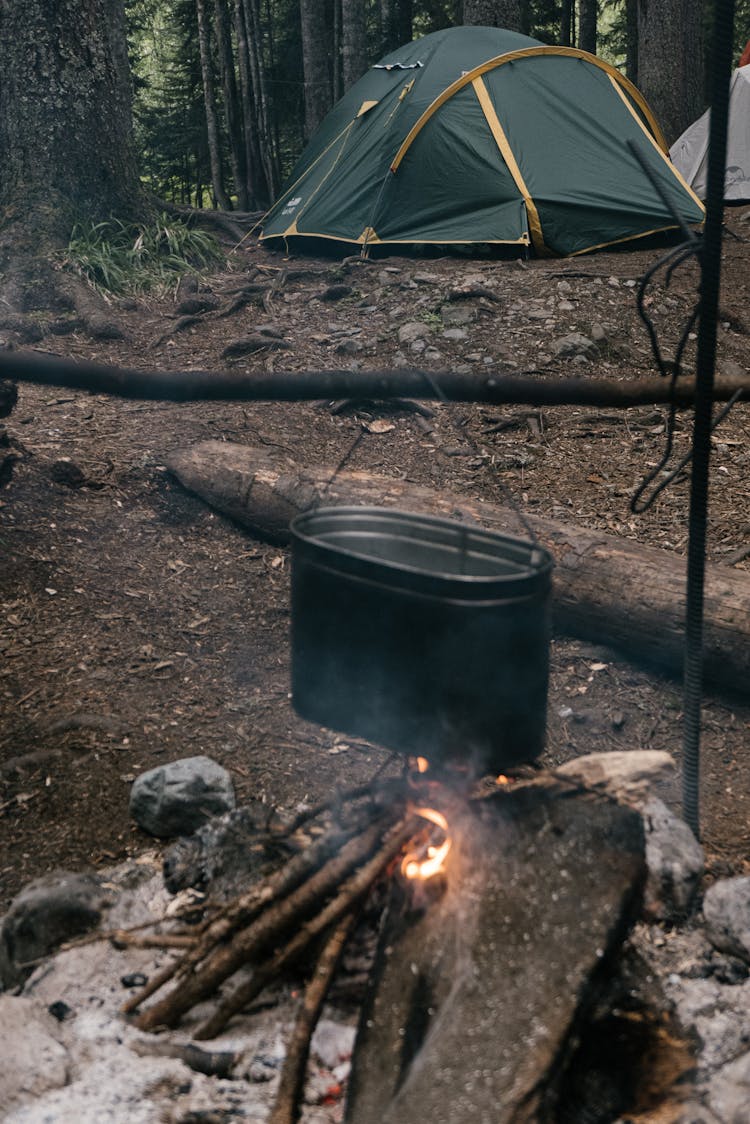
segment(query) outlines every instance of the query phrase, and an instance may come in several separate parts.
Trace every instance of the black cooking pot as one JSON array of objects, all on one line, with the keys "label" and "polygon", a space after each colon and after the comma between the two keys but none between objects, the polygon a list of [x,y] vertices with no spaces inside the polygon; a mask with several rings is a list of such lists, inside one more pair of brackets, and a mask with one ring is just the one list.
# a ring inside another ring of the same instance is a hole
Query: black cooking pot
[{"label": "black cooking pot", "polygon": [[537,757],[544,748],[549,656],[549,608],[552,560],[547,551],[531,543],[445,519],[374,507],[329,507],[300,515],[292,524],[292,698],[297,713],[312,721],[436,763],[466,760],[477,773],[496,772]]}]

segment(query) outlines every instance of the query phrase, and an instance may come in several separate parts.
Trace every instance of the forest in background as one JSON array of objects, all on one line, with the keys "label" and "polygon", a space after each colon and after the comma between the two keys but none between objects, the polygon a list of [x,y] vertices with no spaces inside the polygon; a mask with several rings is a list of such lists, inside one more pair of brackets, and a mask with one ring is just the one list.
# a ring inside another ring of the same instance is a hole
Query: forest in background
[{"label": "forest in background", "polygon": [[[520,31],[546,42],[581,47],[613,63],[643,90],[671,142],[703,110],[710,99],[710,68],[704,55],[714,5],[693,0],[662,0],[655,6],[636,0],[345,0],[126,0],[137,143],[142,177],[150,192],[173,203],[245,211],[265,210],[274,199],[303,146],[333,104],[364,71],[386,53],[419,36],[462,23],[487,24]],[[750,0],[737,0],[735,24],[735,60],[750,33]]]}]

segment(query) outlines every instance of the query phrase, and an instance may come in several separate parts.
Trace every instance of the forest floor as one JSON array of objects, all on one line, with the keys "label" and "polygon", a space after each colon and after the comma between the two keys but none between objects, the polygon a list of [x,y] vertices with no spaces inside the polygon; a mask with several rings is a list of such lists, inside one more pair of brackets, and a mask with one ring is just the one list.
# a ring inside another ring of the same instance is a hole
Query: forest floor
[{"label": "forest floor", "polygon": [[[130,784],[140,772],[178,758],[206,753],[230,770],[240,803],[256,798],[286,808],[365,780],[388,762],[385,750],[317,727],[295,716],[289,696],[289,562],[286,550],[256,540],[182,488],[163,466],[170,453],[210,438],[283,449],[304,464],[337,465],[365,427],[349,466],[503,503],[487,460],[499,466],[503,484],[526,511],[685,554],[690,479],[683,472],[644,516],[630,514],[629,498],[664,449],[666,410],[652,407],[619,410],[435,405],[432,419],[393,404],[154,404],[25,385],[6,427],[21,456],[0,499],[0,912],[27,881],[55,869],[102,868],[154,846],[127,815]],[[626,249],[569,260],[500,261],[477,257],[390,257],[370,261],[276,254],[249,237],[193,295],[213,305],[184,324],[177,308],[184,294],[112,304],[125,338],[97,342],[75,332],[46,336],[39,350],[148,370],[291,370],[412,366],[606,377],[619,382],[655,373],[649,341],[636,309],[636,284],[663,249]],[[681,757],[681,685],[600,648],[557,636],[552,645],[546,764],[608,749],[660,749]],[[702,831],[711,873],[750,873],[750,698],[732,701],[714,694],[705,697],[702,749]],[[748,414],[740,404],[714,435],[708,557],[750,573],[750,560],[729,561],[750,543]],[[728,215],[719,342],[719,369],[750,371],[749,212],[734,208]],[[688,265],[650,288],[648,301],[666,356],[671,356],[696,298],[696,267]],[[227,360],[223,349],[266,325],[291,345]],[[594,360],[558,358],[554,341],[575,331],[590,337],[595,324],[601,342]],[[689,448],[693,417],[688,410],[677,415],[675,460]],[[252,302],[232,310],[237,291],[251,282],[260,286]],[[470,287],[493,294],[455,298]],[[680,811],[678,784],[671,802]]]}]

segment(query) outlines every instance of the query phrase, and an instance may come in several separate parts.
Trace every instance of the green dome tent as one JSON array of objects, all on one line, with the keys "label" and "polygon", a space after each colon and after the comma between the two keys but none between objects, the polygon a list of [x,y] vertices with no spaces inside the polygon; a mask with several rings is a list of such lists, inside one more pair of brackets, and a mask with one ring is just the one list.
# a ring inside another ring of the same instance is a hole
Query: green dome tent
[{"label": "green dome tent", "polygon": [[324,238],[367,247],[389,244],[493,243],[532,246],[538,254],[574,254],[674,228],[676,222],[626,143],[635,140],[668,201],[687,224],[703,220],[703,205],[669,162],[664,137],[640,92],[614,68],[581,50],[545,45],[529,37],[500,29],[469,26],[438,31],[392,52],[363,76],[331,111],[302,154],[282,194],[263,220],[262,239]]}]

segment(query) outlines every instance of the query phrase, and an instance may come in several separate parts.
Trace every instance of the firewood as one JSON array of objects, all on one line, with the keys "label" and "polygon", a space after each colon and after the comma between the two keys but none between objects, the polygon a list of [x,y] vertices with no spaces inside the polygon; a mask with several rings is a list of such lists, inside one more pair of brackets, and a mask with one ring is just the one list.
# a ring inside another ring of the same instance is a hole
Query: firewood
[{"label": "firewood", "polygon": [[328,856],[336,851],[353,836],[356,828],[328,833],[295,855],[267,877],[230,901],[216,914],[212,915],[197,933],[189,951],[181,959],[173,961],[154,977],[135,995],[129,998],[122,1008],[124,1014],[132,1013],[157,991],[177,975],[186,975],[218,945],[226,940],[235,932],[250,924],[266,906],[292,892],[309,876],[321,867]]},{"label": "firewood", "polygon": [[[553,622],[558,632],[612,647],[670,673],[681,675],[684,657],[685,559],[672,552],[526,513],[526,521],[556,561],[553,579]],[[289,522],[298,514],[319,504],[376,505],[444,516],[522,537],[518,515],[509,508],[449,492],[441,492],[366,472],[342,471],[336,474],[331,466],[302,467],[283,455],[263,449],[210,440],[172,455],[167,464],[184,486],[258,536],[276,542],[289,542]],[[750,577],[725,566],[707,565],[704,610],[704,677],[713,687],[745,695],[750,681]]]},{"label": "firewood", "polygon": [[263,954],[291,930],[308,920],[319,902],[334,892],[347,877],[371,855],[395,817],[391,814],[380,818],[366,830],[348,841],[337,855],[328,861],[298,888],[282,899],[272,901],[268,909],[224,944],[215,949],[165,997],[143,1012],[135,1021],[140,1030],[152,1030],[158,1027],[174,1027],[183,1015],[196,1004],[214,993],[221,984],[244,964]]},{"label": "firewood", "polygon": [[304,924],[288,944],[257,969],[249,981],[237,987],[196,1030],[194,1037],[201,1039],[213,1038],[222,1031],[231,1017],[248,1005],[265,987],[298,959],[316,939],[337,923],[365,897],[377,878],[422,826],[422,822],[417,816],[408,816],[391,827],[378,851],[340,887],[336,895],[321,912]]},{"label": "firewood", "polygon": [[349,935],[356,919],[356,912],[351,912],[340,921],[325,944],[306,989],[289,1043],[274,1106],[267,1124],[295,1124],[299,1114],[299,1103],[303,1087],[311,1038]]}]

